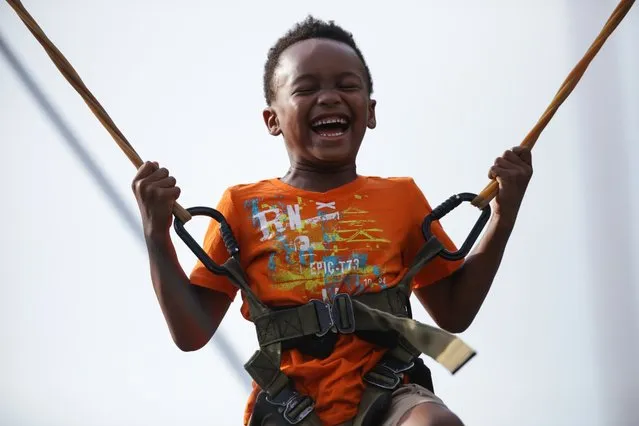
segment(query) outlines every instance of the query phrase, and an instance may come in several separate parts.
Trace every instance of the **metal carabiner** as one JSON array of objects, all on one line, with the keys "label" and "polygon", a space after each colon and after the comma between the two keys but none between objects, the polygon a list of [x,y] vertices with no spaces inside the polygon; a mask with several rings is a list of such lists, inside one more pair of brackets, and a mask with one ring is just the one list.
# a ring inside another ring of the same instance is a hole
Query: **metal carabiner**
[{"label": "metal carabiner", "polygon": [[[206,216],[211,218],[220,224],[222,238],[230,256],[238,258],[240,249],[231,228],[223,214],[213,208],[205,207],[191,207],[186,210],[193,216]],[[221,275],[230,276],[228,270],[214,262],[211,258],[187,231],[184,226],[184,222],[176,216],[174,219],[174,228],[177,234],[209,271],[217,275]]]},{"label": "metal carabiner", "polygon": [[[456,208],[463,202],[470,202],[475,199],[476,194],[470,193],[460,193],[454,195],[432,210],[430,214],[425,217],[422,226],[422,232],[426,240],[432,239],[431,225],[434,220],[439,220]],[[490,217],[491,213],[490,205],[487,205],[481,209],[481,214],[468,236],[460,248],[454,252],[444,249],[438,255],[447,260],[459,260],[464,258],[470,251]]]}]

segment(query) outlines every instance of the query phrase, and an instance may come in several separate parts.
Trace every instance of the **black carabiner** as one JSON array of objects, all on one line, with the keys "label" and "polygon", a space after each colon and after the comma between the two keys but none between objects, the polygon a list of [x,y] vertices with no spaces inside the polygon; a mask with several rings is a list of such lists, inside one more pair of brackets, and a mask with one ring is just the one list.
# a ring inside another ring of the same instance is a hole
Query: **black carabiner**
[{"label": "black carabiner", "polygon": [[[207,216],[215,220],[220,224],[221,234],[229,255],[237,259],[239,255],[239,246],[227,221],[223,214],[213,208],[205,207],[193,207],[185,209],[193,216]],[[208,270],[217,275],[229,275],[227,269],[215,263],[205,251],[186,230],[183,222],[175,216],[174,221],[174,229],[178,235]]]},{"label": "black carabiner", "polygon": [[[432,210],[430,214],[425,217],[422,226],[422,233],[427,241],[432,237],[431,224],[434,220],[439,220],[456,208],[464,201],[469,202],[476,198],[476,194],[468,193],[461,193],[454,195]],[[438,255],[447,260],[459,260],[465,257],[470,251],[490,217],[491,213],[491,209],[488,204],[483,208],[480,216],[462,245],[457,251],[453,252],[443,249]]]}]

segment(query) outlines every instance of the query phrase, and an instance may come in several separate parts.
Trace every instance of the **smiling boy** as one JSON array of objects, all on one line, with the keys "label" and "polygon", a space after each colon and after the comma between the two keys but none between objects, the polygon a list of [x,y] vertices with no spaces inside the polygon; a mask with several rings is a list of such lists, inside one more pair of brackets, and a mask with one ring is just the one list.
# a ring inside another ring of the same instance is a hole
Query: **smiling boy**
[{"label": "smiling boy", "polygon": [[[372,76],[351,34],[334,24],[309,17],[280,38],[269,52],[264,72],[264,94],[267,105],[262,114],[269,133],[283,139],[291,165],[284,176],[227,188],[216,208],[227,218],[242,250],[242,264],[251,287],[260,300],[272,308],[303,305],[313,299],[333,300],[337,294],[376,293],[392,287],[400,281],[424,241],[420,224],[432,208],[412,178],[386,178],[357,175],[356,158],[366,131],[376,126]],[[154,288],[176,345],[184,351],[199,350],[211,339],[238,291],[225,278],[211,274],[199,261],[188,277],[179,265],[169,233],[172,207],[180,192],[173,177],[156,163],[146,162],[138,171],[132,185],[140,208],[148,250]],[[414,279],[412,290],[440,328],[459,333],[471,324],[492,284],[532,173],[531,152],[517,147],[504,153],[489,170],[489,177],[498,179],[500,189],[493,205],[493,215],[480,242],[464,261],[450,261],[435,257]],[[281,370],[292,380],[297,391],[313,398],[315,415],[326,425],[352,424],[365,387],[363,377],[384,355],[386,349],[352,334],[329,333],[331,351],[317,357],[311,349],[300,347],[287,348],[282,354]],[[398,386],[376,425],[462,425],[460,420],[432,391],[417,383],[405,383]],[[227,255],[217,224],[212,221],[202,245],[212,259],[221,263]],[[456,249],[438,222],[433,223],[433,234],[450,250]],[[256,385],[247,405],[244,422],[249,423],[260,389]],[[246,302],[240,307],[244,317],[249,318]]]}]

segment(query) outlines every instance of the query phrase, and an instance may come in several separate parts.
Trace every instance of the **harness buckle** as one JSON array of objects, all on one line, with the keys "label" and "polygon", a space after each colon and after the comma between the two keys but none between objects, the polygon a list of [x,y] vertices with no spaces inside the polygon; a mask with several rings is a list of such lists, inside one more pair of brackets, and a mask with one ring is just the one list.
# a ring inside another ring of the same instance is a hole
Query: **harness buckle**
[{"label": "harness buckle", "polygon": [[355,332],[355,321],[354,312],[350,295],[346,293],[339,293],[335,295],[333,303],[331,307],[332,309],[332,316],[336,329],[342,334],[347,334]]},{"label": "harness buckle", "polygon": [[393,373],[398,374],[405,372],[412,369],[416,363],[410,362],[407,363],[393,357],[386,357],[379,362],[378,365],[382,365],[392,371]]},{"label": "harness buckle", "polygon": [[384,389],[393,390],[397,388],[401,382],[403,375],[402,373],[397,373],[387,366],[382,363],[379,363],[363,376],[363,380],[371,384]]},{"label": "harness buckle", "polygon": [[333,304],[319,300],[309,300],[314,305],[320,331],[314,334],[319,337],[322,337],[332,330],[344,334],[354,333],[355,329],[355,321],[354,312],[350,295],[346,293],[340,293],[334,296]]},{"label": "harness buckle", "polygon": [[277,395],[272,398],[266,395],[266,401],[271,404],[278,407],[278,411],[288,423],[294,425],[299,423],[307,417],[314,409],[314,402],[309,396],[303,395],[289,387],[284,387]]},{"label": "harness buckle", "polygon": [[320,331],[316,333],[315,332],[316,336],[321,337],[325,336],[334,326],[335,322],[334,321],[332,309],[330,304],[326,302],[319,300],[311,300],[310,303],[314,304]]}]

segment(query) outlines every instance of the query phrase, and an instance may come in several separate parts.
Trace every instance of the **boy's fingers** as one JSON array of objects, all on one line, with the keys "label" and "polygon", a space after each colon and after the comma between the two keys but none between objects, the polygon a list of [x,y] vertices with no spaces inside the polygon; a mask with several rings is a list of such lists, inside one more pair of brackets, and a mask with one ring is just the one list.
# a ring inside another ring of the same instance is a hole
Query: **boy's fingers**
[{"label": "boy's fingers", "polygon": [[532,156],[531,149],[527,147],[517,146],[512,149],[512,152],[518,156],[523,162],[529,166],[532,164]]},{"label": "boy's fingers", "polygon": [[495,165],[490,168],[488,175],[489,179],[495,179],[499,177],[502,178],[507,178],[514,175],[516,173],[513,169],[512,167],[504,167],[497,165]]},{"label": "boy's fingers", "polygon": [[139,180],[151,175],[158,168],[157,165],[152,162],[147,161],[142,164],[138,169],[135,175],[134,180]]},{"label": "boy's fingers", "polygon": [[157,185],[157,187],[162,188],[170,188],[175,186],[176,184],[176,180],[173,176],[169,176],[158,180],[153,184]]},{"label": "boy's fingers", "polygon": [[179,196],[181,192],[180,188],[176,186],[172,186],[174,187],[162,188],[158,189],[158,198],[160,198],[168,200],[175,200],[180,197]]},{"label": "boy's fingers", "polygon": [[147,180],[154,182],[161,180],[169,176],[169,173],[167,169],[163,167],[157,169],[151,174],[147,177]]}]

